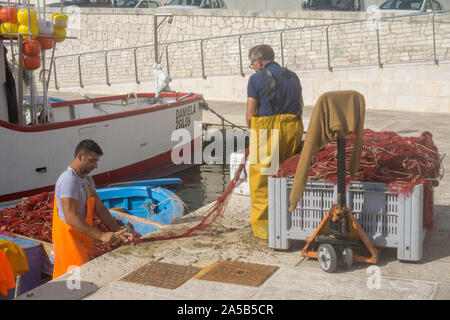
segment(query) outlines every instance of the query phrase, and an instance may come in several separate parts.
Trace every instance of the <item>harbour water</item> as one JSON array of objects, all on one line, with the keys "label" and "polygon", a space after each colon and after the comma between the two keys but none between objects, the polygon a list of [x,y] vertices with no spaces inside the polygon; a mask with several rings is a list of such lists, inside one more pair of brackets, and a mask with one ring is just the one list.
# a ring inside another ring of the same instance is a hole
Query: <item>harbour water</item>
[{"label": "harbour water", "polygon": [[229,165],[226,164],[222,165],[216,164],[212,165],[204,164],[177,173],[170,176],[180,178],[183,180],[183,184],[178,186],[177,191],[177,195],[184,201],[188,208],[186,212],[190,212],[216,200],[225,190],[229,183]]}]

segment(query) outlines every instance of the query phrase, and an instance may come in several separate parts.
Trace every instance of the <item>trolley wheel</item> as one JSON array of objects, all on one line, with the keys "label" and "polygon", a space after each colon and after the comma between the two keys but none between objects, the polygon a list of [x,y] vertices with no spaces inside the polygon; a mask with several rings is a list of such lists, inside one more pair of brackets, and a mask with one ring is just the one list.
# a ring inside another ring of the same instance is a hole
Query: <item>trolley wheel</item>
[{"label": "trolley wheel", "polygon": [[331,273],[335,271],[337,266],[338,261],[336,252],[332,245],[328,244],[321,244],[318,249],[318,261],[321,268],[326,272],[327,272]]},{"label": "trolley wheel", "polygon": [[344,248],[342,252],[339,261],[339,265],[344,268],[346,269],[350,269],[353,265],[354,258],[352,249],[348,248]]}]

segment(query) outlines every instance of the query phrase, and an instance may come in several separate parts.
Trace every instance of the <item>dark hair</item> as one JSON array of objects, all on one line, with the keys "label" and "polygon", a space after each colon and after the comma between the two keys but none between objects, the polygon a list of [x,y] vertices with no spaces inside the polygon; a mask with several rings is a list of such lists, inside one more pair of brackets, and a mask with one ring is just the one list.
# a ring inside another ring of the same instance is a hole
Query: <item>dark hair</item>
[{"label": "dark hair", "polygon": [[87,139],[83,140],[76,146],[74,156],[75,158],[79,152],[83,152],[84,153],[89,152],[93,152],[101,156],[103,155],[103,152],[98,144],[94,141],[90,139]]}]

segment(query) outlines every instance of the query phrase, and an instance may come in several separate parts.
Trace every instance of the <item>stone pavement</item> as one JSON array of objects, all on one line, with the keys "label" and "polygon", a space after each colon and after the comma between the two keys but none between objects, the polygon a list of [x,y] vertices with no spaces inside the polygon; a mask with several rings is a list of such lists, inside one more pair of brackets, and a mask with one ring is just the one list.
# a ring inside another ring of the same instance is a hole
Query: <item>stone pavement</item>
[{"label": "stone pavement", "polygon": [[[136,246],[127,246],[119,248],[82,266],[72,274],[68,274],[47,283],[19,297],[19,299],[86,299],[90,300],[105,299],[158,299],[197,300],[226,299],[249,300],[288,299],[450,299],[450,218],[449,191],[450,177],[445,176],[435,191],[435,211],[439,221],[437,230],[427,233],[424,243],[422,261],[414,263],[396,261],[396,249],[383,249],[378,263],[380,282],[373,281],[375,274],[370,264],[356,263],[350,271],[338,270],[331,274],[322,271],[316,260],[303,258],[300,252],[305,242],[297,240],[289,251],[280,251],[269,249],[266,242],[252,236],[249,223],[250,201],[248,196],[233,194],[223,217],[212,232],[188,238],[144,243]],[[166,289],[121,281],[122,277],[151,261],[206,267],[223,260],[239,261],[279,266],[278,270],[259,287],[251,287],[191,278],[176,289]],[[377,130],[395,131],[401,134],[417,136],[426,129],[433,134],[435,143],[441,153],[449,152],[450,114],[431,114],[399,112],[391,110],[370,110],[366,112],[365,127]],[[245,104],[209,101],[210,107],[238,125],[244,125]],[[198,223],[205,214],[211,204],[177,220],[159,233],[181,230]],[[313,107],[305,107],[303,122],[307,123]],[[209,112],[204,112],[204,122],[215,123]],[[73,279],[82,279],[79,288]],[[448,159],[444,159],[444,166],[448,165]]]}]

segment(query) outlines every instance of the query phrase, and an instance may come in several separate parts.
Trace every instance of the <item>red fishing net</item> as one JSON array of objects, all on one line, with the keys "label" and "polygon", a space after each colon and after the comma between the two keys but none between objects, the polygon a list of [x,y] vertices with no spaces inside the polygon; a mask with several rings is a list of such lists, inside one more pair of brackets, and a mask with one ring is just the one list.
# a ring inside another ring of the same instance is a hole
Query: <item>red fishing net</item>
[{"label": "red fishing net", "polygon": [[[243,182],[246,180],[247,176],[245,169],[245,163],[249,153],[249,149],[247,147],[243,158],[237,170],[235,175],[224,192],[207,212],[201,222],[185,231],[179,233],[169,232],[166,234],[145,238],[135,239],[130,242],[136,244],[143,242],[181,238],[196,235],[203,231],[207,230],[218,218],[223,216],[223,214],[233,190]],[[240,176],[242,172],[244,175]]]},{"label": "red fishing net", "polygon": [[[0,233],[11,234],[16,234],[28,237],[33,239],[52,243],[52,228],[53,210],[54,194],[44,192],[22,200],[21,202],[14,206],[0,210]],[[111,243],[103,243],[97,239],[93,241],[93,258],[97,257],[115,249],[127,243],[120,238]],[[111,231],[103,224],[96,215],[93,219],[93,226],[104,232]],[[115,219],[116,223],[123,227],[122,221]],[[138,233],[133,233],[133,237],[140,237]]]},{"label": "red fishing net", "polygon": [[[424,184],[424,226],[428,229],[434,229],[433,200],[433,186],[437,186],[439,181],[443,176],[442,156],[433,142],[431,133],[426,131],[418,137],[403,137],[393,132],[377,132],[365,128],[363,135],[363,144],[361,150],[360,168],[355,177],[355,181],[369,181],[386,183],[390,192],[408,194],[416,184]],[[337,142],[335,141],[326,145],[312,157],[309,179],[316,180],[323,180],[335,183],[337,179]],[[297,154],[284,162],[278,169],[276,176],[290,178],[294,176],[301,155]],[[350,178],[348,170],[349,160],[353,151],[355,135],[351,134],[346,139],[346,176],[348,184]]]}]

